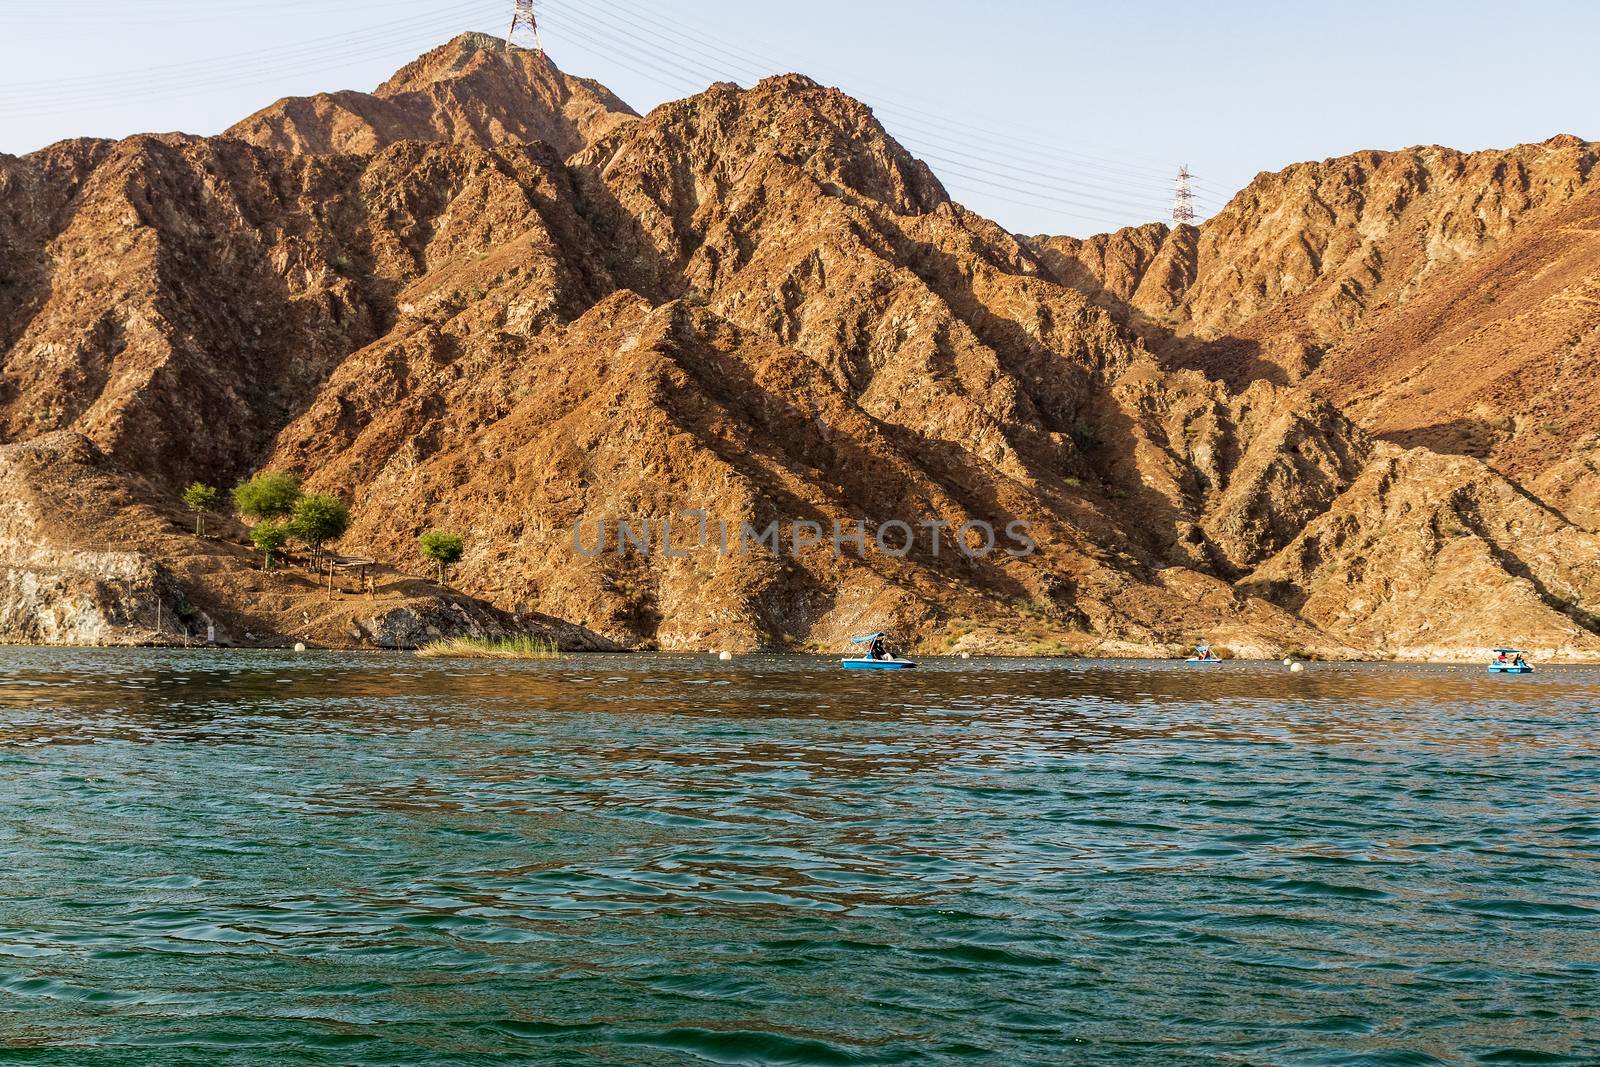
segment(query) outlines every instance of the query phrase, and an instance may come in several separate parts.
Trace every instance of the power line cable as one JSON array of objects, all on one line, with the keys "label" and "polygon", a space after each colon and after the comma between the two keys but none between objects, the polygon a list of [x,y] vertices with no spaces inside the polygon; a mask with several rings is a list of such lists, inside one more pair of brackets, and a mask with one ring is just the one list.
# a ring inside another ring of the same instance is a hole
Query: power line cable
[{"label": "power line cable", "polygon": [[709,82],[719,80],[718,76],[714,74],[708,77],[704,72],[688,68],[679,63],[652,54],[639,47],[573,26],[560,18],[544,13],[540,25],[548,25],[565,31],[569,37],[577,37],[590,43],[610,48],[631,55],[634,60],[677,80],[673,83],[674,91],[683,92],[686,85],[690,94],[702,90]]},{"label": "power line cable", "polygon": [[169,99],[178,95],[189,95],[204,88],[280,83],[286,75],[303,72],[338,70],[366,65],[372,59],[399,54],[414,54],[418,40],[436,40],[436,34],[430,30],[424,38],[415,33],[400,35],[367,48],[344,49],[333,55],[314,57],[303,63],[250,68],[241,71],[189,79],[176,87],[169,83],[98,93],[87,93],[74,97],[42,102],[24,101],[20,102],[0,101],[0,113],[40,115],[69,114],[86,107],[139,99]]},{"label": "power line cable", "polygon": [[[981,125],[963,122],[950,116],[947,109],[931,112],[873,93],[860,94],[863,99],[880,101],[884,107],[961,127],[989,137],[998,136],[1040,151],[1121,169],[1131,174],[1158,175],[1161,182],[1170,182],[1171,172],[1163,167],[1139,166],[1128,162],[1070,150],[1036,141],[1005,137],[996,133],[996,123],[986,118]],[[673,25],[658,18],[629,0],[611,0],[607,8],[626,10],[629,15],[649,24],[655,32],[675,37],[692,47],[703,47],[740,60],[751,68],[777,73],[788,69],[790,65],[725,42],[719,43],[713,35],[701,31],[691,37]],[[606,11],[583,9],[583,15],[604,17]],[[847,81],[868,85],[872,84],[852,75]],[[560,0],[549,0],[559,6]]]},{"label": "power line cable", "polygon": [[[974,190],[974,186],[982,187],[978,192],[985,197],[1090,222],[1099,228],[1109,224],[1119,227],[1128,225],[1127,206],[1120,204],[1096,205],[1088,201],[1058,195],[1053,191],[1036,186],[1026,186],[1013,182],[1003,182],[977,175],[949,161],[940,159],[941,166],[950,170],[943,176],[949,188]],[[547,18],[547,22],[554,27],[552,38],[558,37],[568,44],[579,41],[591,47],[608,49],[597,53],[603,55],[610,61],[637,74],[642,72],[629,62],[620,58],[622,52],[615,41],[582,36],[563,20],[559,25]],[[993,194],[992,189],[1006,190],[1031,199],[1025,201]],[[1153,206],[1134,208],[1159,217],[1166,209]],[[681,91],[681,82],[669,82],[644,74],[676,91]],[[676,78],[694,80],[703,76],[679,72]],[[626,54],[632,55],[638,50],[630,48]]]},{"label": "power line cable", "polygon": [[[1142,176],[1117,177],[1113,175],[1099,181],[1075,175],[1047,174],[1027,167],[1037,158],[1020,159],[1015,155],[984,147],[975,151],[976,146],[948,127],[930,133],[930,127],[937,129],[935,120],[902,118],[891,119],[896,125],[915,131],[904,140],[915,149],[919,143],[929,143],[937,150],[971,159],[1007,158],[1020,168],[1055,182],[1066,176],[1077,184],[1122,197],[1144,197],[1135,205],[1129,205],[1142,212],[1166,213],[1166,199],[1170,192],[1169,179],[1156,180]],[[661,47],[659,39],[646,39],[614,24],[616,19],[600,18],[611,25],[597,25],[591,11],[568,10],[582,20],[590,32],[624,37],[652,50]],[[685,49],[714,71],[717,78],[727,78],[727,62],[709,54],[684,34],[659,21],[642,15],[664,34],[675,36],[686,42]],[[741,80],[751,81],[767,75],[767,71],[742,58],[736,50],[709,45],[712,50],[733,59]],[[885,102],[881,109],[905,115],[924,115],[928,113]],[[703,71],[684,71],[682,64],[674,64],[691,79],[708,77]],[[1081,169],[1085,164],[1073,160],[1072,167]]]},{"label": "power line cable", "polygon": [[670,81],[615,57],[612,52],[599,45],[590,44],[575,35],[569,35],[565,28],[550,25],[551,32],[545,34],[553,40],[560,41],[582,53],[612,64],[649,81],[675,94],[680,94],[684,91],[682,82],[675,79]]},{"label": "power line cable", "polygon": [[412,39],[425,29],[432,38],[442,28],[458,27],[465,16],[485,17],[500,8],[499,0],[472,0],[421,16],[397,20],[381,31],[365,29],[322,38],[313,43],[303,41],[278,47],[136,69],[112,75],[89,75],[52,81],[47,87],[34,84],[0,86],[0,101],[6,102],[57,97],[70,99],[76,93],[93,93],[97,98],[123,85],[145,87],[168,84],[220,72],[235,72],[248,65],[256,66],[328,55],[347,55],[358,44]]},{"label": "power line cable", "polygon": [[[947,167],[958,168],[970,181],[1050,200],[1056,203],[1105,212],[1107,218],[1123,218],[1104,210],[1135,211],[1158,218],[1166,212],[1165,200],[1154,197],[1138,200],[1090,194],[1086,199],[1080,189],[1050,181],[1038,181],[988,169],[970,162],[964,163],[939,152],[929,151],[925,155]],[[606,27],[586,26],[580,31],[563,17],[553,17],[547,14],[546,21],[563,32],[593,45],[603,45],[639,58],[646,48],[655,44],[631,34],[609,34]],[[671,70],[658,64],[651,64],[658,72],[681,77],[685,83],[693,84],[725,77],[727,71],[715,69],[708,73],[703,67],[685,65],[693,60],[670,63]],[[942,152],[962,156],[967,160],[986,160],[987,156],[941,145]],[[1034,175],[1046,178],[1052,177],[1039,171],[1029,171]]]},{"label": "power line cable", "polygon": [[[1013,164],[1017,170],[1056,181],[1067,179],[1082,186],[1120,195],[1128,195],[1165,203],[1171,192],[1170,181],[1166,186],[1123,181],[1113,176],[1100,179],[1085,178],[1072,171],[1053,172],[1034,169],[1039,160],[966,142],[955,141],[963,151],[957,153],[975,159]],[[897,118],[891,118],[884,124],[905,131],[903,138],[909,145],[925,141],[944,151],[958,151],[947,141],[937,139],[937,135],[925,132],[927,128],[920,124]]]}]

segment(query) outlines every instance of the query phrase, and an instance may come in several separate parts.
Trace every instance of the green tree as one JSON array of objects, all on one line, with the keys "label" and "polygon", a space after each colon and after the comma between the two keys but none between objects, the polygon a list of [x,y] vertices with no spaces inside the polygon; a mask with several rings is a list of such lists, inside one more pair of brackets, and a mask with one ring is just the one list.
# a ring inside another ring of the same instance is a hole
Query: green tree
[{"label": "green tree", "polygon": [[311,548],[314,554],[320,556],[324,542],[340,539],[348,529],[350,518],[348,507],[335,496],[323,494],[308,494],[294,502],[290,527],[295,536]]},{"label": "green tree", "polygon": [[291,533],[285,525],[271,521],[258,523],[250,531],[251,539],[257,549],[263,553],[263,570],[271,570],[274,553],[281,551],[289,539]]},{"label": "green tree", "polygon": [[300,496],[299,479],[291,474],[279,472],[259,474],[237,485],[232,492],[233,505],[243,516],[256,520],[280,520],[291,515]]},{"label": "green tree", "polygon": [[196,536],[204,536],[204,517],[215,510],[219,496],[218,489],[195,481],[184,491],[182,498],[185,505],[196,517]]},{"label": "green tree", "polygon": [[464,552],[464,541],[460,535],[440,530],[433,530],[419,536],[419,551],[423,557],[437,564],[440,584],[445,584],[446,568],[460,560]]}]

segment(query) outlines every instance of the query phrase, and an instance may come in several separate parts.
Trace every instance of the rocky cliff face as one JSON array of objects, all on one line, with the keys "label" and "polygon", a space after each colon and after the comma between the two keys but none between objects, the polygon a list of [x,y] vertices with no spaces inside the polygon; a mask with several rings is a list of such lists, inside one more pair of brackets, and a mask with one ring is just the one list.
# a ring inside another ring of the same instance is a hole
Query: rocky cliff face
[{"label": "rocky cliff face", "polygon": [[1593,566],[1594,538],[1474,460],[1383,444],[1351,488],[1240,584],[1290,607],[1320,628],[1347,635],[1353,644],[1388,654],[1447,656],[1463,644],[1487,646],[1504,641],[1508,632],[1556,656],[1589,655],[1596,621],[1584,605],[1596,604],[1600,588]]},{"label": "rocky cliff face", "polygon": [[[1474,459],[1390,444],[1370,402],[1294,381],[1363,329],[1379,329],[1375,296],[1412,308],[1483,249],[1509,248],[1542,217],[1583,201],[1588,145],[1551,145],[1525,154],[1523,178],[1497,177],[1485,161],[1427,149],[1409,163],[1376,156],[1257,182],[1203,229],[1149,226],[1084,241],[1018,238],[963,207],[854,100],[793,74],[744,90],[721,85],[638,118],[601,88],[469,35],[422,58],[376,92],[281,102],[218,139],[170,137],[67,143],[3,165],[0,412],[15,486],[94,485],[66,520],[37,505],[0,527],[13,637],[63,640],[56,618],[95,569],[129,576],[94,599],[84,635],[134,634],[133,609],[167,587],[239,633],[383,645],[399,619],[463,618],[469,628],[556,626],[569,647],[830,647],[859,629],[896,628],[923,650],[1167,652],[1200,638],[1267,656],[1295,646],[1335,655],[1460,653],[1490,642],[1491,614],[1566,655],[1600,654],[1575,561],[1595,558],[1595,538]],[[480,602],[397,583],[383,625],[368,606],[262,584],[241,545],[185,535],[171,494],[192,477],[222,484],[258,467],[292,469],[354,504],[344,548],[404,566],[423,528],[459,529],[469,545],[455,582]],[[1501,190],[1479,232],[1441,206],[1439,187]],[[1390,273],[1351,305],[1349,278],[1376,255]],[[1276,373],[1217,369],[1231,350]],[[1546,548],[1534,559],[1516,547],[1531,530]],[[134,553],[121,571],[88,553]],[[1392,567],[1362,569],[1379,545]],[[1022,523],[1036,549],[1005,538]]]},{"label": "rocky cliff face", "polygon": [[[53,644],[117,644],[156,640],[169,620],[174,629],[183,625],[176,613],[162,619],[158,604],[174,592],[167,574],[134,542],[120,547],[68,537],[58,518],[59,495],[68,481],[62,467],[76,467],[89,478],[102,457],[82,438],[65,436],[0,448],[0,596],[0,631],[6,641]],[[125,496],[113,495],[102,501],[73,500],[110,511],[128,503]]]}]

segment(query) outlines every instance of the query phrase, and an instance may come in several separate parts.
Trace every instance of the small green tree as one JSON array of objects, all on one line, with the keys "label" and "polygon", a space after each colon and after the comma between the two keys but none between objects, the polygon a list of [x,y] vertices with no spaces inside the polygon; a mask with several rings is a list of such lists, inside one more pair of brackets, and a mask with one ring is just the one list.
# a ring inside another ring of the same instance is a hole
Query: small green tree
[{"label": "small green tree", "polygon": [[290,527],[294,535],[308,546],[316,556],[320,556],[325,542],[340,539],[348,529],[350,518],[348,507],[335,496],[324,494],[310,494],[301,497],[294,503]]},{"label": "small green tree", "polygon": [[188,509],[195,514],[196,536],[204,536],[204,517],[215,510],[219,496],[218,489],[195,481],[183,492],[182,499]]},{"label": "small green tree", "polygon": [[300,496],[299,479],[291,474],[279,472],[259,474],[237,485],[232,492],[233,505],[243,516],[256,520],[280,520],[291,515]]},{"label": "small green tree", "polygon": [[433,530],[419,536],[419,551],[424,558],[432,561],[438,566],[439,584],[445,584],[446,568],[460,560],[464,552],[464,541],[460,535],[440,530]]},{"label": "small green tree", "polygon": [[270,572],[274,553],[281,551],[291,535],[286,526],[275,522],[260,522],[250,530],[251,539],[257,549],[263,553],[263,570]]}]

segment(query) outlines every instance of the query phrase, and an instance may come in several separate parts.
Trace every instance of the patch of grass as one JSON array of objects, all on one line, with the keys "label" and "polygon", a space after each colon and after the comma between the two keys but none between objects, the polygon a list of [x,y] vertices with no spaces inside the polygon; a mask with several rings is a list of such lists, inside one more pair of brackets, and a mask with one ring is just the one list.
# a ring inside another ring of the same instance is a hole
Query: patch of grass
[{"label": "patch of grass", "polygon": [[561,658],[558,647],[554,639],[532,636],[520,636],[509,638],[458,637],[431,642],[417,649],[416,655],[425,658],[456,658],[542,660]]},{"label": "patch of grass", "polygon": [[1012,600],[1012,608],[1018,614],[1031,619],[1045,619],[1051,614],[1052,606],[1048,601],[1020,599]]}]

